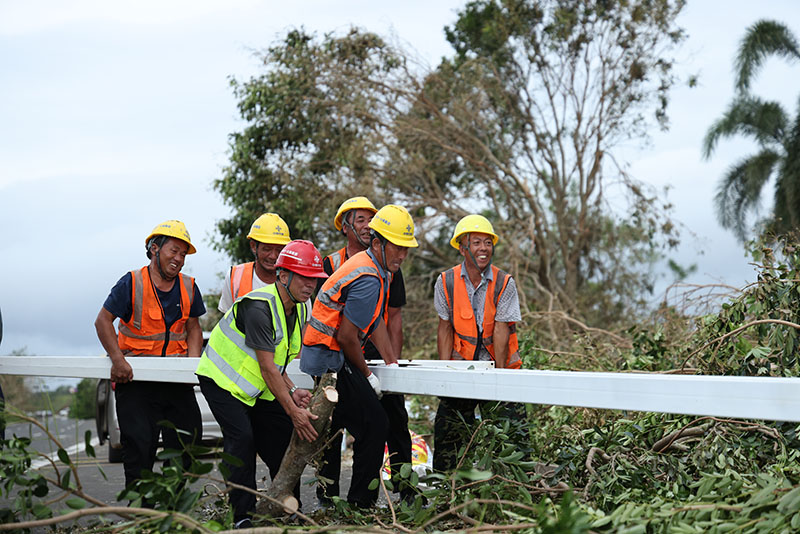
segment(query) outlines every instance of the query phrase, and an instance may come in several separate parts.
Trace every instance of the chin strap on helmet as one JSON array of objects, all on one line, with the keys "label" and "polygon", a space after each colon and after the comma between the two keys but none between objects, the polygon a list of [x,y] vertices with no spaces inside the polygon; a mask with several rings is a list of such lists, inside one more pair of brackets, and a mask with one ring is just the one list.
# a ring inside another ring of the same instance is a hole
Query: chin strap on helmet
[{"label": "chin strap on helmet", "polygon": [[360,245],[365,249],[369,249],[369,244],[362,240],[360,236],[356,231],[352,222],[355,216],[355,210],[351,210],[345,214],[344,221],[344,226],[349,227],[351,232],[354,234],[355,238]]},{"label": "chin strap on helmet", "polygon": [[467,251],[468,255],[476,269],[480,272],[483,272],[491,266],[493,258],[493,254],[494,244],[492,244],[492,253],[489,259],[489,263],[487,265],[485,269],[481,270],[477,263],[477,261],[471,250],[469,246],[469,240],[470,234],[466,234],[467,243],[468,244],[464,245]]},{"label": "chin strap on helmet", "polygon": [[388,271],[388,266],[386,261],[386,257],[385,250],[387,239],[383,235],[373,230],[371,232],[372,239],[377,239],[381,242],[381,255],[382,265],[384,270]]},{"label": "chin strap on helmet", "polygon": [[[289,273],[289,277],[287,283],[281,282],[279,276],[276,281],[282,285],[291,299],[295,304],[302,302],[296,298],[291,291],[289,287],[291,283],[293,278],[294,272],[287,269],[284,269]],[[279,270],[284,270],[283,268]]]},{"label": "chin strap on helmet", "polygon": [[155,253],[156,263],[159,273],[162,279],[166,281],[170,281],[174,280],[177,276],[170,276],[165,273],[161,265],[160,260],[160,251],[161,247],[166,240],[166,236],[158,235],[160,236],[154,236],[150,241],[148,245],[148,250],[154,243],[158,247]]}]

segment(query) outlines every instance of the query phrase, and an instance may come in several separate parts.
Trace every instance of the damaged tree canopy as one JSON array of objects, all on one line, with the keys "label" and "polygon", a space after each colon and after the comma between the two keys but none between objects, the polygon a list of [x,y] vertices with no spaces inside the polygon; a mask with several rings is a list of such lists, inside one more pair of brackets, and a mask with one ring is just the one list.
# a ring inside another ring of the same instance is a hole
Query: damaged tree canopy
[{"label": "damaged tree canopy", "polygon": [[[671,50],[684,36],[674,22],[684,2],[585,2],[577,0],[485,0],[468,3],[445,33],[455,52],[433,68],[420,64],[409,52],[370,32],[354,29],[344,35],[313,36],[297,29],[263,53],[264,73],[233,85],[246,126],[231,135],[231,161],[215,187],[235,210],[232,218],[220,221],[221,246],[239,261],[250,257],[243,237],[250,222],[265,209],[287,216],[293,237],[310,238],[322,249],[333,249],[341,238],[329,227],[338,204],[347,197],[366,194],[378,206],[389,201],[405,205],[413,213],[421,246],[405,267],[410,311],[428,309],[430,277],[458,260],[448,243],[455,222],[469,212],[483,212],[501,237],[495,261],[516,278],[524,316],[563,324],[554,311],[577,317],[570,329],[585,323],[605,329],[640,309],[652,284],[651,263],[678,240],[665,203],[628,173],[618,145],[645,139],[650,126],[666,127],[666,103],[673,82]],[[421,314],[407,325],[416,343],[433,342]]]}]

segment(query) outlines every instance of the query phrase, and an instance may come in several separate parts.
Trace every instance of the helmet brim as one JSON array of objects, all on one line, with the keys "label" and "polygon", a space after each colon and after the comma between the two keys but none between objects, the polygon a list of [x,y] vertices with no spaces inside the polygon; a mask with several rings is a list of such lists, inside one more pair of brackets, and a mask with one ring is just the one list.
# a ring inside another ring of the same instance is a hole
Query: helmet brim
[{"label": "helmet brim", "polygon": [[307,271],[303,269],[299,268],[294,268],[282,267],[286,270],[302,276],[310,278],[315,278],[326,279],[330,276],[323,271]]},{"label": "helmet brim", "polygon": [[196,249],[192,243],[180,238],[166,234],[158,233],[151,233],[145,240],[146,248],[152,238],[158,235],[163,235],[166,237],[178,240],[183,242],[188,245],[187,255],[190,254],[194,254],[197,252]]}]

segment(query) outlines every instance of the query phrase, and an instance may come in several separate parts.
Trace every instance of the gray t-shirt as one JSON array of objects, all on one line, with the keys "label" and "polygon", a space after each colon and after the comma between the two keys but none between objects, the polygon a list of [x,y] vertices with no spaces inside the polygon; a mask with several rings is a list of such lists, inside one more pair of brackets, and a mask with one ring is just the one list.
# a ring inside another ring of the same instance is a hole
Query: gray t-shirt
[{"label": "gray t-shirt", "polygon": [[[263,300],[245,299],[238,304],[235,320],[237,328],[245,334],[245,344],[253,349],[274,352],[275,348],[275,331],[271,312],[267,303]],[[297,323],[296,309],[293,305],[289,310],[284,310],[287,329],[286,337],[291,337]],[[303,304],[309,309],[310,300]]]},{"label": "gray t-shirt", "polygon": [[[473,309],[473,313],[477,323],[479,333],[482,333],[483,316],[485,305],[486,293],[489,282],[493,280],[493,270],[488,266],[481,274],[481,280],[476,288],[468,278],[466,265],[464,261],[461,266],[461,281],[455,279],[454,283],[463,283]],[[509,277],[506,288],[498,300],[494,322],[521,322],[521,315],[519,305],[518,295],[513,277]],[[442,320],[451,321],[450,313],[441,277],[438,276],[435,284],[434,303],[437,313]],[[481,346],[478,355],[478,360],[487,361],[493,359],[485,347]]]}]

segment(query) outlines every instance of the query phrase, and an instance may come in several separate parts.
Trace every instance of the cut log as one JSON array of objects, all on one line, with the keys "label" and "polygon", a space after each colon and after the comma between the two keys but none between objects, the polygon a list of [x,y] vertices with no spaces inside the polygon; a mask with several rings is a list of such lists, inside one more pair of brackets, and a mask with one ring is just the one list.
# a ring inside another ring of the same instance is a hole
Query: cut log
[{"label": "cut log", "polygon": [[299,504],[293,494],[293,490],[299,481],[306,465],[312,462],[315,456],[322,452],[323,447],[327,441],[332,412],[338,401],[338,393],[336,389],[336,373],[327,373],[321,379],[313,395],[308,407],[309,411],[319,417],[311,421],[317,433],[318,437],[312,442],[300,439],[295,431],[292,435],[290,443],[284,456],[279,470],[266,493],[267,499],[260,499],[255,511],[259,514],[274,516],[297,512]]}]

